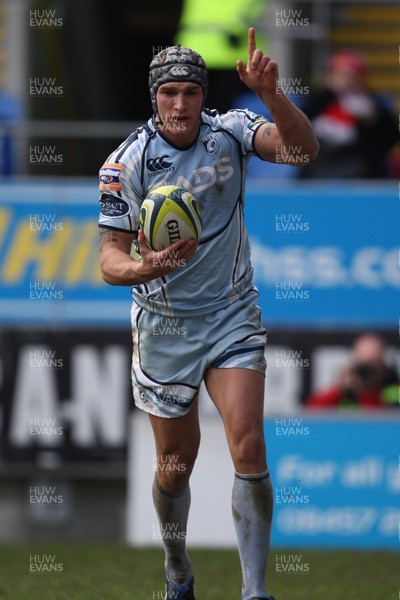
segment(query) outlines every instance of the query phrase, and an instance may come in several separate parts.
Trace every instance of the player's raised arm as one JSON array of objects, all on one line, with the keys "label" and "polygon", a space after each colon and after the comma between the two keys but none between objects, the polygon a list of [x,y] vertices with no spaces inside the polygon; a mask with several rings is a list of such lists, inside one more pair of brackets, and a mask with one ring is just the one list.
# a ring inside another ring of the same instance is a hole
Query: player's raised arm
[{"label": "player's raised arm", "polygon": [[[294,165],[306,164],[311,160],[315,159],[318,153],[319,145],[308,118],[286,97],[278,85],[278,64],[256,47],[255,32],[254,28],[250,28],[248,34],[248,58],[246,67],[241,60],[237,61],[237,69],[240,79],[253,91],[257,94],[268,109],[274,121],[274,124],[265,124],[258,129],[255,138],[255,147],[259,155],[265,160],[272,162],[283,162]],[[285,156],[285,161],[280,160],[281,156]]]}]

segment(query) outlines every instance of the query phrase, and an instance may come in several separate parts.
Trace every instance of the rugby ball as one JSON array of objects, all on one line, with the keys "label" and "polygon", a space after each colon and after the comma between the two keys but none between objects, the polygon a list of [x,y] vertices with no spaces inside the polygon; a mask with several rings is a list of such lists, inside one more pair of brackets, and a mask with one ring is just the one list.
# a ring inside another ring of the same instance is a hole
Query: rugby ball
[{"label": "rugby ball", "polygon": [[180,239],[192,239],[199,240],[202,229],[202,220],[200,208],[198,203],[189,191],[179,186],[170,185],[156,188],[151,191],[141,205],[139,221],[147,242],[154,251],[161,251]]}]

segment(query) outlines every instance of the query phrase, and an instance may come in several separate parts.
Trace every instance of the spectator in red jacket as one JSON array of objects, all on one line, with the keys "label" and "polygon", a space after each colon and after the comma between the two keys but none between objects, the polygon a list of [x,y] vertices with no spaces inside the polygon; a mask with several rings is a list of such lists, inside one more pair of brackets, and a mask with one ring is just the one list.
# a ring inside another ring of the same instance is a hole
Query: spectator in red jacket
[{"label": "spectator in red jacket", "polygon": [[399,407],[399,377],[395,370],[386,364],[385,357],[386,345],[382,338],[369,332],[357,338],[353,344],[351,362],[340,372],[337,382],[329,389],[314,393],[306,399],[306,406],[312,408],[353,407],[366,408]]}]

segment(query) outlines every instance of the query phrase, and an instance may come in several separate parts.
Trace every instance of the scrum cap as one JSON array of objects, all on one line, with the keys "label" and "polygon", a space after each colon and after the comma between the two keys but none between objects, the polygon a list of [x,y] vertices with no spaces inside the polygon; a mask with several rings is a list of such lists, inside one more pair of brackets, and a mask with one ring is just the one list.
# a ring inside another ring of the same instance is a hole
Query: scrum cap
[{"label": "scrum cap", "polygon": [[184,46],[176,45],[167,48],[163,50],[154,57],[150,65],[149,82],[150,93],[152,106],[154,113],[158,112],[157,107],[156,96],[158,88],[165,83],[176,82],[192,82],[200,85],[203,91],[204,101],[207,95],[208,87],[208,74],[206,69],[206,65],[202,57],[196,52]]}]

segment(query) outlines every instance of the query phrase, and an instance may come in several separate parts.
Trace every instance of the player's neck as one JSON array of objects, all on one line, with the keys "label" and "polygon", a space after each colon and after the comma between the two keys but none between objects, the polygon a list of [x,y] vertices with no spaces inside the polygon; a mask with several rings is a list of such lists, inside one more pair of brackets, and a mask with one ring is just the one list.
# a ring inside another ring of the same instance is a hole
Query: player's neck
[{"label": "player's neck", "polygon": [[172,145],[176,147],[181,149],[185,149],[193,145],[196,140],[198,136],[198,130],[195,135],[190,136],[172,135],[168,130],[164,130],[161,128],[159,128],[160,132],[167,141]]}]

